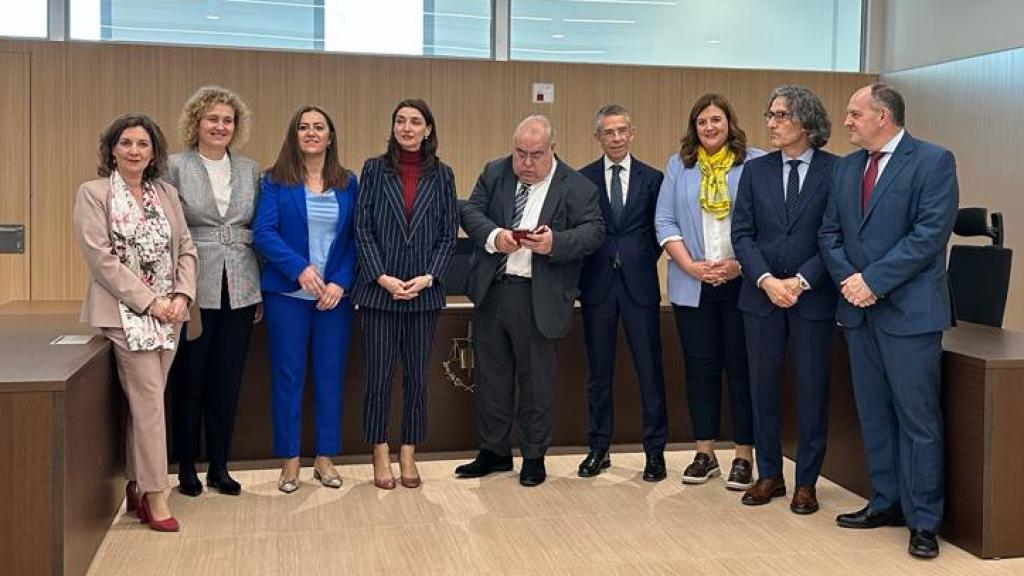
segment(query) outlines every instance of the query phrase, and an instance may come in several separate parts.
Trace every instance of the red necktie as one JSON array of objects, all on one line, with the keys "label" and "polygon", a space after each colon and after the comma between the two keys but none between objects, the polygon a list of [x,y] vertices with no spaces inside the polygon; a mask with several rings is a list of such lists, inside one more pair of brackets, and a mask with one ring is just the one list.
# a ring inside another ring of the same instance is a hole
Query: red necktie
[{"label": "red necktie", "polygon": [[862,214],[866,213],[871,194],[875,185],[878,175],[878,163],[884,152],[871,152],[867,169],[863,177],[862,184]]}]

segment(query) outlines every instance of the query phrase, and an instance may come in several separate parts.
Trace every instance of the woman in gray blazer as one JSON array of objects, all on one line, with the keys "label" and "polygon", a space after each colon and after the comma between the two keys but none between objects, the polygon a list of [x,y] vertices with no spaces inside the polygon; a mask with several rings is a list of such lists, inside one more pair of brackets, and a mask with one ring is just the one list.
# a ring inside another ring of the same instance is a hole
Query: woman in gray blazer
[{"label": "woman in gray blazer", "polygon": [[235,93],[213,85],[200,88],[186,103],[179,119],[179,131],[186,151],[169,157],[168,179],[179,191],[184,213],[199,254],[196,303],[201,312],[201,323],[190,322],[171,376],[173,395],[173,446],[179,465],[179,492],[196,497],[203,491],[194,466],[198,454],[201,423],[205,425],[206,455],[209,462],[206,484],[224,494],[238,495],[242,487],[229,476],[227,467],[237,404],[253,323],[259,320],[261,298],[258,263],[252,247],[252,223],[259,187],[260,168],[256,162],[230,150],[246,141],[251,117],[248,105]]}]

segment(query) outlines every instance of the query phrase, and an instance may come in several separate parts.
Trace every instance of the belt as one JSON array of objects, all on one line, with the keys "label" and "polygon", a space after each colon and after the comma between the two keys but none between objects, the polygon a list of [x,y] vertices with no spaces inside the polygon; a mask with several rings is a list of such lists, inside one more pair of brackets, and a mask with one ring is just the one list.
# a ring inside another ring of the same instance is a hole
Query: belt
[{"label": "belt", "polygon": [[224,244],[251,244],[253,240],[253,233],[251,229],[238,226],[224,225],[218,226],[195,226],[190,228],[193,240],[197,242],[208,242]]},{"label": "belt", "polygon": [[494,282],[498,284],[525,284],[531,282],[531,278],[516,275],[508,274],[502,274],[496,276]]}]

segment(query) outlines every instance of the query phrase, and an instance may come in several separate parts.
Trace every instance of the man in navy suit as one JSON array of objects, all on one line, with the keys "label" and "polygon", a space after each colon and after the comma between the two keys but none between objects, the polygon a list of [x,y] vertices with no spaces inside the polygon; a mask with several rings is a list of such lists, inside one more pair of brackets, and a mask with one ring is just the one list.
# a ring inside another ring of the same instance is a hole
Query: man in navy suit
[{"label": "man in navy suit", "polygon": [[904,130],[905,101],[895,89],[881,83],[860,88],[849,100],[845,123],[853,143],[863,149],[837,161],[834,191],[819,234],[823,259],[842,293],[836,316],[848,341],[853,385],[874,495],[862,510],[837,516],[837,525],[848,528],[869,528],[906,523],[910,530],[909,554],[930,559],[940,552],[935,534],[941,525],[944,499],[943,426],[940,391],[941,333],[952,324],[946,269],[946,247],[957,214],[958,188],[954,157],[947,149],[914,138]]},{"label": "man in navy suit", "polygon": [[832,175],[835,156],[821,149],[829,140],[831,123],[818,97],[802,86],[784,85],[771,92],[765,117],[771,145],[779,150],[748,162],[739,183],[731,233],[734,250],[742,266],[744,280],[738,301],[744,320],[750,375],[758,480],[741,498],[744,505],[762,505],[785,494],[780,435],[780,406],[783,365],[788,342],[795,362],[799,439],[796,461],[796,488],[789,508],[796,514],[810,514],[818,511],[815,486],[822,466],[826,446],[830,364],[837,292],[819,253],[818,232],[832,189]]},{"label": "man in navy suit", "polygon": [[653,482],[666,478],[664,451],[667,435],[667,420],[659,322],[660,289],[656,264],[661,252],[654,230],[654,212],[663,177],[662,173],[631,156],[629,148],[636,134],[629,111],[620,105],[612,104],[599,109],[595,122],[595,137],[604,152],[601,158],[581,169],[580,173],[596,185],[605,226],[605,241],[599,249],[585,259],[579,285],[589,365],[588,396],[589,418],[589,454],[578,467],[580,477],[594,477],[610,465],[609,449],[612,434],[613,412],[612,386],[620,317],[625,329],[639,383],[642,407],[643,441],[646,458],[643,480]]}]

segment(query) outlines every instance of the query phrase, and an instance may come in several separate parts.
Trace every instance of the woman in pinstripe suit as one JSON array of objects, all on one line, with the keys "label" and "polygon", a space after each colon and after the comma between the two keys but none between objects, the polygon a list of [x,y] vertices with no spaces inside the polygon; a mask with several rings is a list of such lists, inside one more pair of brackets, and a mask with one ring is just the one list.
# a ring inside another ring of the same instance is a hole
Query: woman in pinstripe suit
[{"label": "woman in pinstripe suit", "polygon": [[381,489],[393,489],[397,483],[391,470],[387,433],[392,375],[399,356],[403,365],[403,409],[401,446],[399,456],[401,485],[411,489],[421,485],[414,458],[415,445],[423,441],[426,428],[426,372],[439,310],[445,305],[444,280],[454,247],[458,224],[453,171],[436,157],[438,142],[434,119],[428,105],[418,98],[400,101],[392,113],[392,129],[386,153],[365,162],[360,180],[356,227],[360,273],[353,297],[360,310],[365,359],[364,440],[373,446],[374,484]]}]

